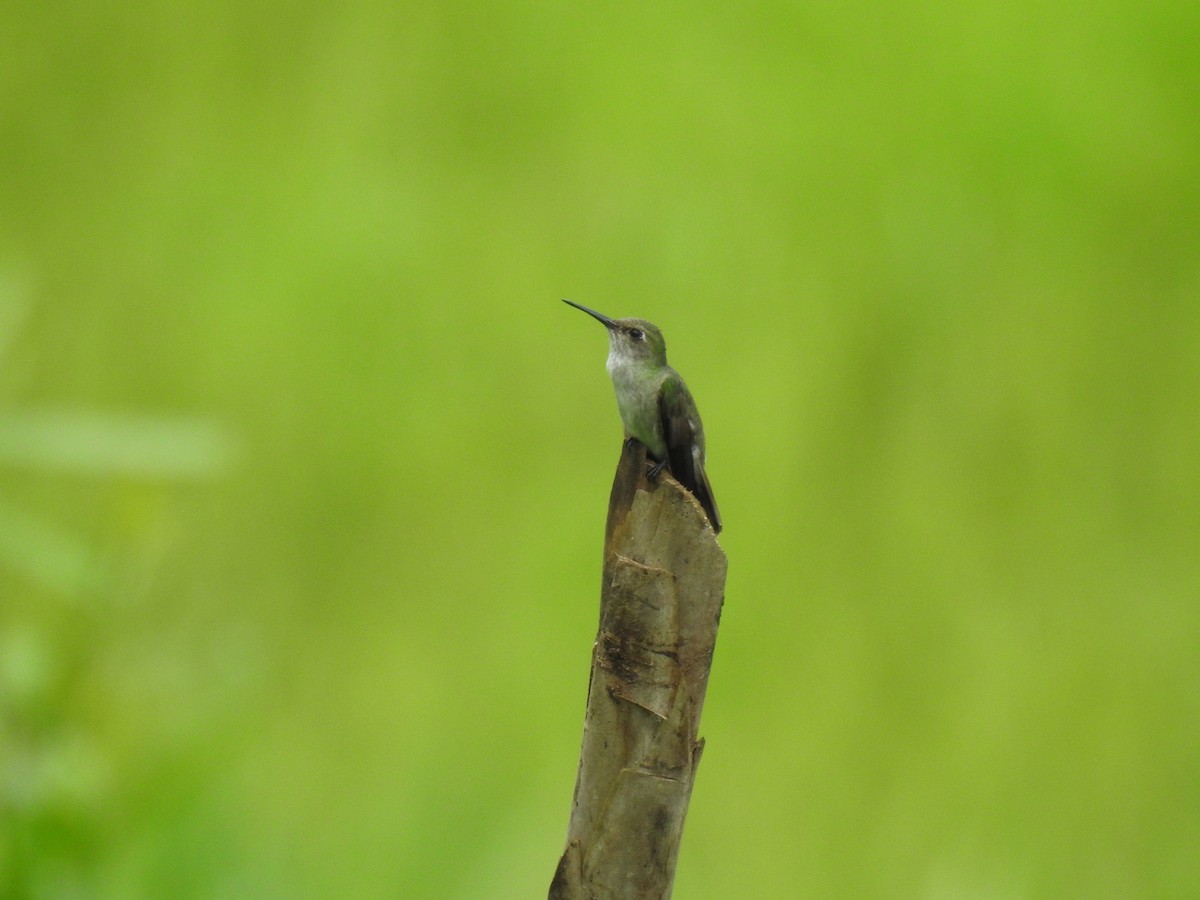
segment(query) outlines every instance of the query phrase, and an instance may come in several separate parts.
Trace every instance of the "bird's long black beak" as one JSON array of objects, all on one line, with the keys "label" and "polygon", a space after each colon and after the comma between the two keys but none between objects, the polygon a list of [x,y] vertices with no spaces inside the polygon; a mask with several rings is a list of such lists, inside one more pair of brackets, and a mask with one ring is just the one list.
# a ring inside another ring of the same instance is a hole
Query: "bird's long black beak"
[{"label": "bird's long black beak", "polygon": [[609,329],[616,327],[616,324],[614,320],[596,311],[564,298],[563,302],[569,305],[585,312],[597,319]]}]

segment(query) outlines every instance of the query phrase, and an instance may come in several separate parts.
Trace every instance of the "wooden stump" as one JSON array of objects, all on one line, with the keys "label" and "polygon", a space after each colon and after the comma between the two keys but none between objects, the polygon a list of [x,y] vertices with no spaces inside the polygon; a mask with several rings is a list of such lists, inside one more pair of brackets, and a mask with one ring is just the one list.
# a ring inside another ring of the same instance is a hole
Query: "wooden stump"
[{"label": "wooden stump", "polygon": [[669,898],[686,813],[703,744],[698,731],[723,599],[727,560],[697,500],[664,471],[653,481],[646,479],[646,449],[636,441],[625,443],[611,493],[606,531],[599,630],[593,652],[582,748],[566,847],[550,888],[549,900],[625,900]]}]

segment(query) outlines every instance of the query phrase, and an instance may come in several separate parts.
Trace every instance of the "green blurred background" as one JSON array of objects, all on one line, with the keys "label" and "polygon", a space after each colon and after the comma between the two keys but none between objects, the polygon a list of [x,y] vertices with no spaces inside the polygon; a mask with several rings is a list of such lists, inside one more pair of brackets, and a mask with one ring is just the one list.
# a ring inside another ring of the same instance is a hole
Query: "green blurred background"
[{"label": "green blurred background", "polygon": [[704,415],[731,571],[702,734],[708,739],[679,863],[676,897],[1162,898],[1200,896],[1200,7],[1192,0],[1142,2],[692,5],[85,3],[8,5],[0,16],[0,895],[7,897],[543,897],[565,838],[596,619],[604,512],[621,440],[600,327],[558,298],[659,323]]}]

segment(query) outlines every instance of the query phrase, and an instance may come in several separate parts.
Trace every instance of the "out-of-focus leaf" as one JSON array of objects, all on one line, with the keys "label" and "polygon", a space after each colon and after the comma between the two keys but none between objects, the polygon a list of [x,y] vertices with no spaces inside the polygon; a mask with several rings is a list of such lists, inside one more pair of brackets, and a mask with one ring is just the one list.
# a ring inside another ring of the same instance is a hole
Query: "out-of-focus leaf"
[{"label": "out-of-focus leaf", "polygon": [[94,475],[124,474],[137,477],[206,478],[218,475],[228,469],[234,457],[234,444],[229,434],[216,423],[205,419],[146,417],[79,411],[38,411],[0,415],[0,464],[56,469]]}]

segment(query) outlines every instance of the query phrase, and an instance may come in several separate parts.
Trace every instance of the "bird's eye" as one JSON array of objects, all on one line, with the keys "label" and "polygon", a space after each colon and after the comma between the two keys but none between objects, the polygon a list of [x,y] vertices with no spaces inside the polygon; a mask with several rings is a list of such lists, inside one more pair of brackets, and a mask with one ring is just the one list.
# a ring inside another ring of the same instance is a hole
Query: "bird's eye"
[{"label": "bird's eye", "polygon": [[629,333],[632,339],[636,341],[641,341],[645,339],[644,332],[638,329],[634,328],[635,329],[630,329]]}]

